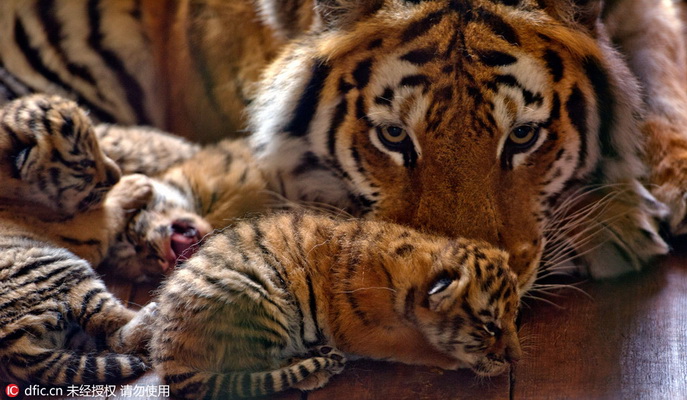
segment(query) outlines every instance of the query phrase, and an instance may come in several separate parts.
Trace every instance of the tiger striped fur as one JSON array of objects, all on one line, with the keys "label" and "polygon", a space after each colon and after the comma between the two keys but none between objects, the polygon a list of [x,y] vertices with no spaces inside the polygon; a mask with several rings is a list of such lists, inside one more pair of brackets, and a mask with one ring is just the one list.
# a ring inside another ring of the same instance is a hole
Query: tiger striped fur
[{"label": "tiger striped fur", "polygon": [[681,233],[687,207],[684,194],[687,188],[684,69],[684,32],[676,2],[641,0],[385,0],[218,1],[7,0],[0,5],[0,76],[5,96],[17,96],[29,91],[49,91],[73,96],[103,122],[148,123],[203,142],[235,134],[244,126],[242,110],[248,104],[252,145],[268,179],[269,188],[294,201],[324,202],[360,216],[385,219],[438,233],[482,239],[508,251],[523,288],[531,287],[540,266],[556,268],[570,264],[598,278],[638,269],[669,248],[657,232],[658,223],[667,218],[674,233]]},{"label": "tiger striped fur", "polygon": [[339,205],[355,215],[390,220],[452,236],[481,239],[507,250],[522,288],[530,288],[541,266],[559,268],[574,260],[580,270],[601,278],[640,268],[654,256],[669,251],[656,229],[668,211],[640,183],[646,178],[641,131],[642,105],[638,83],[612,46],[599,20],[601,8],[573,8],[569,2],[552,2],[544,8],[530,1],[366,1],[316,1],[322,27],[286,45],[281,55],[266,68],[260,94],[250,107],[252,142],[272,187],[278,187],[289,198]]},{"label": "tiger striped fur", "polygon": [[[48,226],[45,230],[64,231],[64,235],[53,237],[53,243],[69,248],[104,272],[135,281],[155,281],[169,273],[179,260],[188,257],[199,240],[215,227],[220,228],[228,225],[236,218],[247,214],[266,210],[269,197],[262,174],[254,164],[247,144],[241,140],[228,140],[201,148],[182,139],[151,128],[102,125],[95,126],[77,110],[75,104],[57,97],[33,96],[11,104],[7,108],[16,109],[15,105],[24,107],[26,118],[39,119],[43,107],[62,111],[51,116],[50,124],[40,131],[39,138],[50,137],[55,129],[59,137],[61,126],[66,125],[83,134],[75,136],[70,143],[55,142],[70,150],[72,144],[86,150],[92,145],[99,155],[101,148],[104,153],[102,163],[113,171],[119,180],[119,167],[126,176],[127,184],[135,180],[142,180],[151,193],[142,206],[131,209],[126,218],[99,218],[89,214],[77,218],[79,224],[90,227],[85,230],[74,230],[72,225],[65,228]],[[38,128],[33,121],[12,121],[14,136],[31,137]],[[65,165],[60,165],[61,175],[54,178],[67,187],[76,183],[84,187],[86,183],[77,181],[87,176],[82,173],[69,175]],[[94,241],[92,236],[99,225],[107,236]],[[25,184],[19,188],[28,189],[27,196],[39,196],[40,192]],[[127,175],[141,173],[148,175],[151,179]],[[45,200],[46,206],[57,202],[53,197]],[[55,216],[64,206],[57,205],[56,210],[50,212]],[[50,148],[33,153],[51,153]],[[78,161],[71,160],[67,165],[79,165]],[[99,193],[110,188],[97,186]],[[55,159],[59,161],[69,157],[65,155]],[[40,171],[53,168],[39,166]],[[14,158],[14,153],[8,152],[7,157]],[[27,105],[35,109],[26,111]],[[21,149],[31,149],[28,145]]]},{"label": "tiger striped fur", "polygon": [[[0,282],[0,360],[4,371],[14,379],[49,385],[114,382],[141,374],[148,367],[137,353],[144,353],[144,343],[148,335],[146,322],[156,307],[152,305],[138,313],[126,308],[108,291],[91,266],[100,262],[115,234],[124,229],[129,211],[144,205],[152,193],[147,177],[133,175],[120,180],[120,170],[100,150],[90,123],[75,103],[54,97],[32,96],[10,103],[0,110],[0,142],[3,197],[0,201]],[[68,341],[73,332],[82,331],[104,344],[105,352],[101,354],[70,349]]]},{"label": "tiger striped fur", "polygon": [[323,386],[331,376],[342,371],[347,357],[364,357],[451,369],[470,368],[480,375],[495,375],[504,372],[521,354],[515,324],[519,295],[516,276],[508,269],[506,254],[482,242],[426,235],[395,224],[360,220],[343,221],[320,215],[290,213],[243,221],[207,239],[198,252],[164,283],[156,300],[160,308],[150,346],[156,368],[176,396],[189,399],[213,399],[257,396],[281,391],[291,387],[309,390]]}]

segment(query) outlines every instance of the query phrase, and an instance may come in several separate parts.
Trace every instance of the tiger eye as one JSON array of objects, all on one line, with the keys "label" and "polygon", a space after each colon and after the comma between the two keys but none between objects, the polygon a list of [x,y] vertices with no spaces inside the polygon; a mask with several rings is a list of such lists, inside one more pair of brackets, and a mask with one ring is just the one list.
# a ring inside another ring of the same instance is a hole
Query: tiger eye
[{"label": "tiger eye", "polygon": [[511,142],[516,145],[524,146],[530,144],[535,141],[538,131],[536,127],[528,125],[525,125],[514,128],[509,136]]},{"label": "tiger eye", "polygon": [[397,126],[386,126],[381,129],[383,139],[390,143],[399,143],[405,140],[408,135],[405,129]]}]

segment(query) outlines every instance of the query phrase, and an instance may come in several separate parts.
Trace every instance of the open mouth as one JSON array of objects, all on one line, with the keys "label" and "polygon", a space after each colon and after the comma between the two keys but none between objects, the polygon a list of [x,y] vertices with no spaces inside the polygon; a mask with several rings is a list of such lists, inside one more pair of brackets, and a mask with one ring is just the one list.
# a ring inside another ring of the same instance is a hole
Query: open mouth
[{"label": "open mouth", "polygon": [[193,223],[181,220],[177,220],[172,223],[171,227],[172,233],[170,239],[170,245],[167,251],[166,258],[167,262],[167,268],[172,267],[190,258],[195,252],[198,246],[197,245],[204,235]]}]

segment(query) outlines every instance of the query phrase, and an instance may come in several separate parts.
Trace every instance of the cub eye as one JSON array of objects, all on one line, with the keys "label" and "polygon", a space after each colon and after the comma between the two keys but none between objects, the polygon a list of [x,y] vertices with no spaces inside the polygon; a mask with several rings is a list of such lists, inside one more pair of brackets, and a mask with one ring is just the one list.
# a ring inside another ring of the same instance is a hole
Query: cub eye
[{"label": "cub eye", "polygon": [[520,125],[512,130],[508,138],[508,144],[517,152],[521,152],[526,150],[533,146],[536,143],[539,136],[540,127],[536,125]]},{"label": "cub eye", "polygon": [[501,331],[501,329],[497,327],[495,323],[491,322],[488,323],[483,325],[483,329],[490,335],[492,336],[496,336],[500,335]]},{"label": "cub eye", "polygon": [[15,174],[18,178],[20,174],[20,172],[28,159],[29,154],[32,149],[33,148],[27,146],[19,151],[15,157],[14,166],[15,170]]},{"label": "cub eye", "polygon": [[80,167],[86,169],[95,167],[95,162],[91,160],[81,160],[79,163]]},{"label": "cub eye", "polygon": [[433,295],[442,291],[446,289],[454,280],[454,279],[449,278],[445,277],[437,280],[432,286],[429,290],[428,293],[429,295]]}]

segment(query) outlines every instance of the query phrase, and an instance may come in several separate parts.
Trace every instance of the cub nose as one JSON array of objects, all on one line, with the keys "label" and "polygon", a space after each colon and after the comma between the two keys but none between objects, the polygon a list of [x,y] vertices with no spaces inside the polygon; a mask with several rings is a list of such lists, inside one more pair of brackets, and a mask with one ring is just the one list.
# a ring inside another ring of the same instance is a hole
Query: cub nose
[{"label": "cub nose", "polygon": [[111,187],[118,183],[121,178],[121,171],[119,167],[113,161],[109,159],[105,159],[104,166],[105,164],[105,180],[98,186],[107,187]]},{"label": "cub nose", "polygon": [[522,356],[522,352],[517,335],[513,334],[514,337],[509,338],[505,349],[504,356],[505,360],[512,364],[516,364],[520,360]]}]

